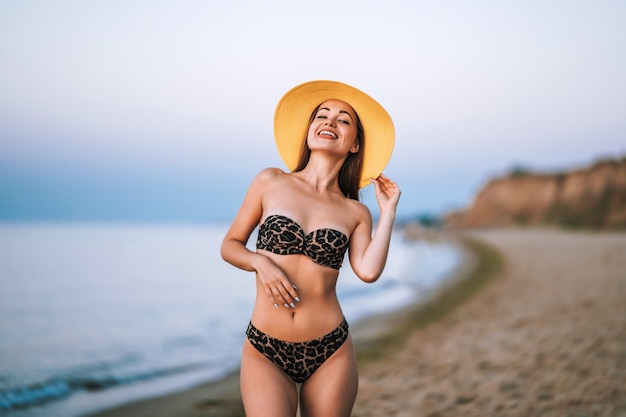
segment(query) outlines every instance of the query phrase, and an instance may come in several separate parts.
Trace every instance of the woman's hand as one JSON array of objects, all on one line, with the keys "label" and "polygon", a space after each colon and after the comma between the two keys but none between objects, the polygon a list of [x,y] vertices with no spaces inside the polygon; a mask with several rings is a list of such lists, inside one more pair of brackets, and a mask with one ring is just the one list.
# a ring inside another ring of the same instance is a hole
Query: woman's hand
[{"label": "woman's hand", "polygon": [[282,305],[286,308],[295,308],[295,303],[300,301],[295,286],[289,281],[284,273],[273,261],[263,254],[259,254],[254,266],[256,274],[272,304],[277,308]]},{"label": "woman's hand", "polygon": [[371,179],[375,187],[376,193],[376,197],[379,208],[382,213],[390,210],[395,212],[401,193],[400,189],[394,181],[382,174],[376,179]]}]

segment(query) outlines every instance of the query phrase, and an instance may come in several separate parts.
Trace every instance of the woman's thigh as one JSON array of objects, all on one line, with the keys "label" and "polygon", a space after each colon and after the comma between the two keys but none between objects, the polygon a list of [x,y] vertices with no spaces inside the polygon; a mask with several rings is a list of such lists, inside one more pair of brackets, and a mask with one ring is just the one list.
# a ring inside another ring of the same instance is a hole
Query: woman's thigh
[{"label": "woman's thigh", "polygon": [[294,417],[296,414],[298,398],[295,382],[283,372],[272,362],[245,340],[242,353],[240,380],[240,386],[243,403],[247,417],[263,417],[267,416],[286,417]]},{"label": "woman's thigh", "polygon": [[356,397],[358,389],[358,377],[355,353],[352,338],[348,337],[345,343],[302,385],[300,395],[300,405],[302,417],[343,417],[350,416]]}]

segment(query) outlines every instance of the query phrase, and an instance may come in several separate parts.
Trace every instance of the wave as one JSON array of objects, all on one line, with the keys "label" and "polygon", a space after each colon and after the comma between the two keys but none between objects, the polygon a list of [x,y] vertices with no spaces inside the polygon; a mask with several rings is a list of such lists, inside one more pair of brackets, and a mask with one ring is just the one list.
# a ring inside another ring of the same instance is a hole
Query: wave
[{"label": "wave", "polygon": [[0,389],[0,412],[5,411],[22,410],[56,401],[64,400],[79,392],[97,392],[112,388],[185,373],[210,368],[207,363],[196,363],[153,370],[119,375],[85,376],[64,376],[54,377],[40,382],[12,388]]}]

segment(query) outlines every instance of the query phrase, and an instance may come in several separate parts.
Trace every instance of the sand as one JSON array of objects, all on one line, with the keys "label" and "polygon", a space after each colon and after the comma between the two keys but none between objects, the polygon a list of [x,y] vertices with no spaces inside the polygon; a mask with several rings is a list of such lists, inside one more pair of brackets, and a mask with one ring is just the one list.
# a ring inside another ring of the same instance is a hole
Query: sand
[{"label": "sand", "polygon": [[[360,355],[360,389],[352,416],[547,416],[615,416],[626,417],[626,233],[601,233],[532,229],[513,229],[475,232],[468,235],[498,249],[505,266],[491,281],[467,287],[460,278],[471,275],[467,268],[475,266],[471,259],[457,273],[460,283],[455,287],[469,297],[446,299],[440,304],[446,307],[416,315],[411,309],[352,327],[358,349],[374,354]],[[201,386],[185,392],[140,402],[98,414],[99,417],[170,417],[239,416],[243,414],[239,398],[237,373],[221,381]],[[385,342],[373,347],[368,341],[380,331],[371,329],[394,329]],[[413,319],[407,326],[407,316]]]},{"label": "sand", "polygon": [[475,237],[496,247],[505,259],[504,272],[478,294],[438,322],[411,335],[404,346],[383,360],[368,364],[360,373],[360,390],[353,416],[466,416],[626,416],[626,233],[579,233],[550,230],[504,230],[473,233]]}]

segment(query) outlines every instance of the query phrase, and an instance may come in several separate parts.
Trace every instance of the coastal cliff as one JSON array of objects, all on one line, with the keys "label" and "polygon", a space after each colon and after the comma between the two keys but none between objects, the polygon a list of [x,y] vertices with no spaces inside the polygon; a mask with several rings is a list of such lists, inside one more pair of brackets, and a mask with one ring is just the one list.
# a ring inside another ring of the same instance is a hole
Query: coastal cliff
[{"label": "coastal cliff", "polygon": [[619,159],[602,160],[587,168],[555,173],[535,173],[517,170],[504,177],[494,179],[487,183],[477,195],[472,205],[467,211],[450,216],[450,224],[455,227],[469,228],[494,227],[517,225],[552,225],[570,227],[610,229],[626,229],[626,156]]}]

